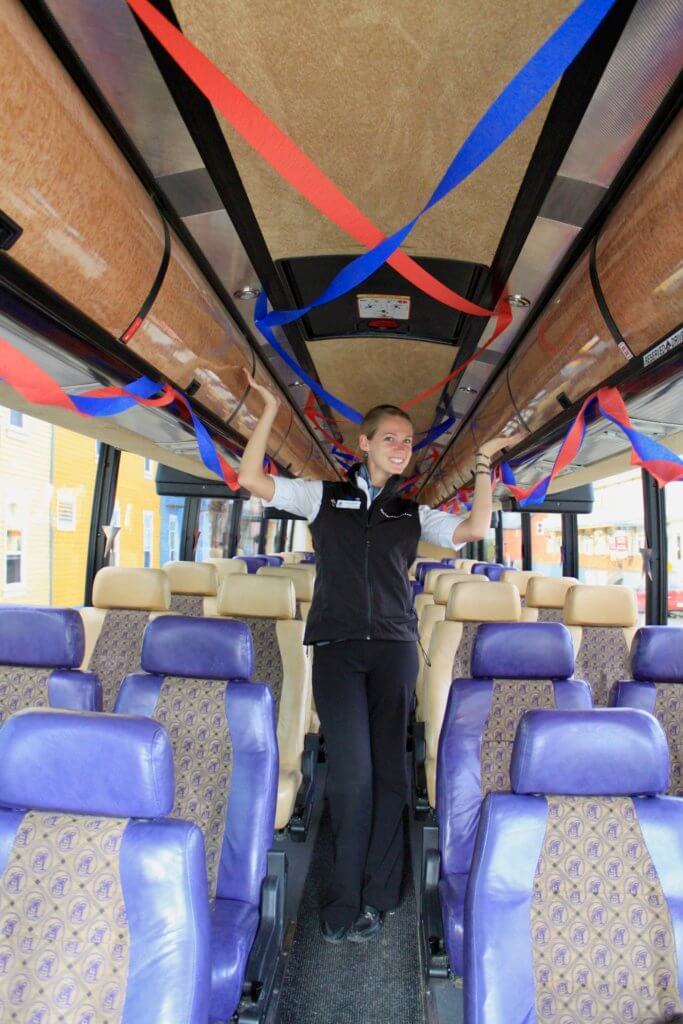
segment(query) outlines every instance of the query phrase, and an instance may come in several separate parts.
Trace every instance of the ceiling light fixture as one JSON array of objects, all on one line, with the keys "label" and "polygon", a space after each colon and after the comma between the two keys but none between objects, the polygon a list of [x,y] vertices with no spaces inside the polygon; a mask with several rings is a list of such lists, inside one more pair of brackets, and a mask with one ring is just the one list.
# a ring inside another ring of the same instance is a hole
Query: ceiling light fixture
[{"label": "ceiling light fixture", "polygon": [[238,299],[252,300],[258,298],[261,293],[261,289],[254,286],[247,286],[237,290],[233,293],[235,298]]},{"label": "ceiling light fixture", "polygon": [[530,306],[530,300],[524,296],[520,294],[515,294],[508,295],[508,301],[511,306],[518,308],[524,308]]}]

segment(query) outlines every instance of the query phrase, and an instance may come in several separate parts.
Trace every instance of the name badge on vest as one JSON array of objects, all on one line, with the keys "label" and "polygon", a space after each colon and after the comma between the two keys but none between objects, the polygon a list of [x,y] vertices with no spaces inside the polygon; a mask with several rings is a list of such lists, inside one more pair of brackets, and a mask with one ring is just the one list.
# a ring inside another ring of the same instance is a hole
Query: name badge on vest
[{"label": "name badge on vest", "polygon": [[360,499],[332,499],[332,504],[335,508],[344,510],[346,509],[353,510],[357,510],[361,508],[361,503]]}]

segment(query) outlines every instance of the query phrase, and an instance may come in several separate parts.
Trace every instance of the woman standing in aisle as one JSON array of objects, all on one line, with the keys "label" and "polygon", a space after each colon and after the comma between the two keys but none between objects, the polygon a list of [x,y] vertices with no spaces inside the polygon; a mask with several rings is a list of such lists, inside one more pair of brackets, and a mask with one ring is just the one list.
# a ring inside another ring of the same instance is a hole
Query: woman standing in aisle
[{"label": "woman standing in aisle", "polygon": [[414,427],[407,413],[392,405],[380,405],[369,411],[360,427],[359,445],[367,460],[350,468],[346,481],[322,482],[269,476],[262,469],[268,439],[278,408],[278,399],[248,375],[250,386],[264,397],[264,410],[243,454],[239,475],[240,485],[267,504],[308,519],[313,539],[317,568],[313,601],[306,625],[305,642],[314,646],[313,677],[314,699],[325,739],[328,761],[327,791],[334,841],[335,865],[328,899],[321,912],[321,931],[326,941],[366,941],[380,930],[384,913],[398,906],[404,849],[403,814],[408,792],[408,773],[405,749],[408,715],[417,672],[417,624],[407,575],[420,539],[451,550],[483,538],[489,527],[492,507],[489,457],[518,438],[497,438],[478,450],[472,511],[464,518],[437,511],[402,498],[397,493],[412,453]]}]

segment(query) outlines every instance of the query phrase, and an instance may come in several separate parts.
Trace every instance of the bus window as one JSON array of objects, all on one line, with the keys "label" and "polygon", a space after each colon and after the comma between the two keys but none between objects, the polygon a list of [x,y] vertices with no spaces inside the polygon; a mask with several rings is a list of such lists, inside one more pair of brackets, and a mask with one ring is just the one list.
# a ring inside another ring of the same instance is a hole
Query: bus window
[{"label": "bus window", "polygon": [[211,498],[201,498],[200,503],[198,525],[199,534],[195,552],[195,561],[202,561],[210,557],[226,558],[231,557],[230,542],[233,520],[239,509],[239,501]]},{"label": "bus window", "polygon": [[666,487],[664,494],[667,529],[667,546],[668,550],[667,569],[668,592],[667,597],[667,621],[669,625],[683,626],[683,484],[673,483]]},{"label": "bus window", "polygon": [[490,527],[483,540],[483,553],[484,561],[493,563],[497,561],[496,553],[496,533],[494,528]]},{"label": "bus window", "polygon": [[115,540],[108,564],[130,567],[157,568],[169,560],[174,560],[180,557],[182,522],[185,498],[179,497],[161,497],[157,494],[155,482],[156,464],[153,460],[128,452],[121,452],[115,501],[115,510],[111,522],[121,528]]},{"label": "bus window", "polygon": [[562,519],[559,513],[542,514],[531,514],[531,541],[532,569],[549,576],[562,576]]},{"label": "bus window", "polygon": [[613,584],[630,586],[636,590],[640,623],[645,621],[645,584],[641,550],[645,545],[644,518],[641,470],[633,469],[594,484],[594,505],[592,513],[578,516],[579,557],[579,578],[581,582],[600,585]]},{"label": "bus window", "polygon": [[97,462],[97,446],[95,440],[10,409],[0,407],[0,595],[7,603],[69,605],[82,603],[93,494]]},{"label": "bus window", "polygon": [[502,512],[503,538],[503,563],[507,566],[521,570],[523,568],[521,514],[517,512]]},{"label": "bus window", "polygon": [[251,497],[243,502],[240,522],[239,537],[237,549],[237,555],[253,555],[258,554],[258,550],[262,516],[262,505],[261,500],[255,497]]}]

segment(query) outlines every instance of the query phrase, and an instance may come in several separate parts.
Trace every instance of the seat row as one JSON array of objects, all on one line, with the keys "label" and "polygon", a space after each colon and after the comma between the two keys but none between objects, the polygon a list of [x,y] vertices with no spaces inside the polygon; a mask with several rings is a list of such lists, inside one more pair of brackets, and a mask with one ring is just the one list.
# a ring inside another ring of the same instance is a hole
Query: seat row
[{"label": "seat row", "polygon": [[489,792],[482,807],[470,874],[464,896],[444,874],[441,888],[446,920],[461,901],[464,982],[466,1024],[519,1024],[523,1021],[669,1022],[683,1010],[683,908],[680,866],[683,853],[683,800],[664,795],[669,781],[666,739],[657,721],[649,713],[631,709],[537,710],[525,713],[517,731],[510,766],[510,792]]},{"label": "seat row", "polygon": [[[434,807],[436,793],[435,774],[438,743],[451,681],[458,676],[469,677],[472,647],[478,624],[490,622],[543,622],[564,621],[571,637],[574,661],[573,674],[589,683],[595,705],[608,705],[610,689],[617,679],[628,678],[630,649],[637,627],[637,608],[634,592],[629,588],[588,586],[570,578],[550,578],[518,572],[503,573],[500,582],[492,582],[483,575],[456,575],[457,571],[426,574],[426,579],[433,593],[422,595],[419,630],[421,644],[427,654],[418,676],[416,718],[418,725],[418,763],[424,763],[417,773],[418,791],[426,791],[430,807]],[[420,729],[425,739],[419,743]]]},{"label": "seat row", "polygon": [[[241,1003],[249,1020],[261,1020],[273,981],[282,934],[285,874],[283,854],[270,853],[279,783],[273,695],[267,685],[253,682],[254,648],[247,624],[228,619],[158,616],[144,628],[139,670],[123,678],[113,714],[47,709],[48,702],[79,709],[100,705],[99,680],[75,668],[85,649],[84,628],[76,609],[0,608],[0,718],[11,712],[0,732],[0,1018],[21,1012],[22,1019],[39,1021],[68,1009],[79,1022],[104,1020],[205,1022],[229,1020]],[[38,710],[18,711],[17,704],[26,698]]]},{"label": "seat row", "polygon": [[[513,746],[524,713],[548,708],[565,713],[565,722],[575,721],[575,730],[584,728],[580,713],[592,713],[591,691],[587,681],[573,678],[574,649],[569,629],[561,623],[486,623],[479,626],[474,637],[470,673],[451,682],[438,749],[436,781],[436,808],[439,825],[425,828],[425,886],[422,918],[426,956],[437,973],[446,963],[432,954],[437,947],[442,911],[446,954],[452,971],[463,974],[463,927],[465,899],[480,821],[482,802],[488,794],[510,791],[510,765],[514,761]],[[683,796],[681,706],[678,686],[683,686],[683,632],[669,627],[644,627],[637,632],[633,647],[633,679],[618,681],[612,691],[612,700],[621,707],[644,709],[657,715],[663,743],[670,751],[671,768],[670,793]],[[578,792],[609,792],[615,780],[600,777],[599,761],[584,765],[586,789]],[[553,747],[546,747],[550,771],[553,765]],[[593,732],[597,755],[601,735]],[[563,785],[561,773],[555,772],[555,781]]]}]

